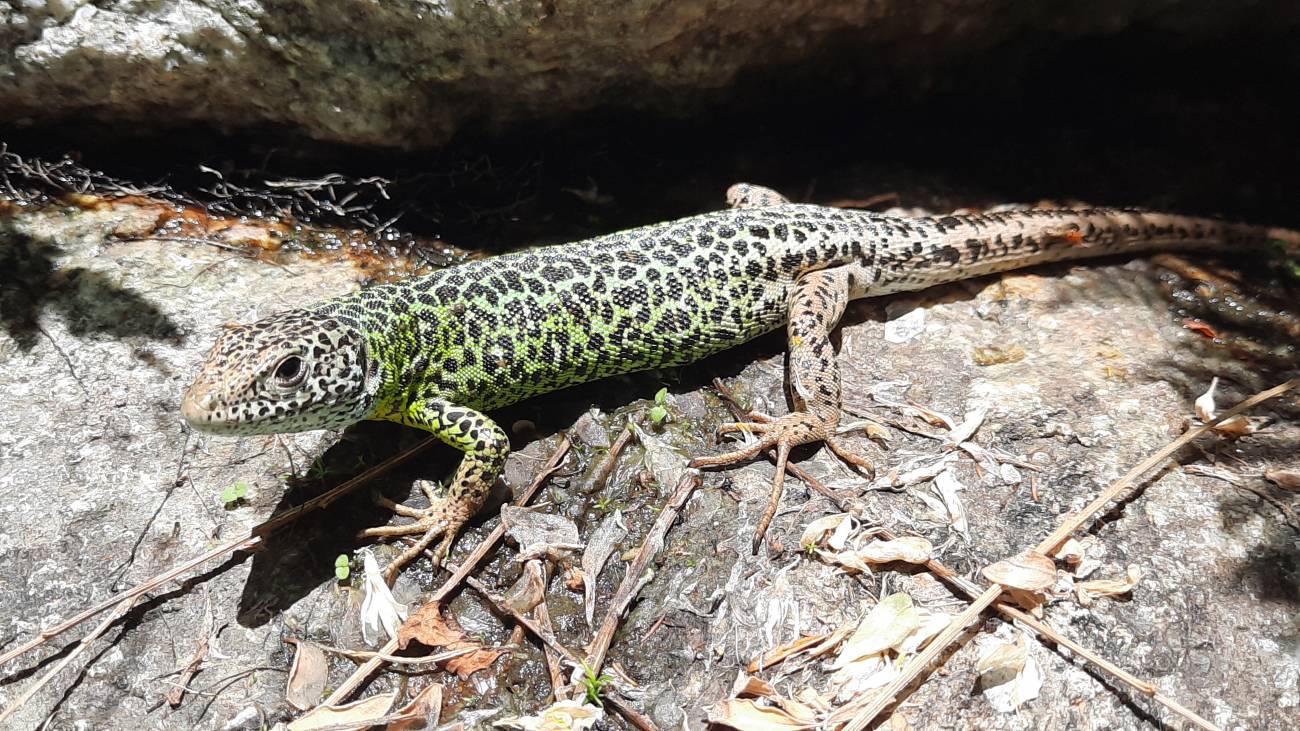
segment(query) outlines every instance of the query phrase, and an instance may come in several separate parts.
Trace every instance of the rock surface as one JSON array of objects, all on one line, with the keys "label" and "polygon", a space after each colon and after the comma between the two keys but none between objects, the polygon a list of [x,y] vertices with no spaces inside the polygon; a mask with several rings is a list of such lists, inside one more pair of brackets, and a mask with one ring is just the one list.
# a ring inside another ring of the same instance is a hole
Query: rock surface
[{"label": "rock surface", "polygon": [[[302,261],[276,266],[194,242],[120,240],[116,233],[145,231],[158,212],[121,205],[88,210],[56,206],[0,218],[0,251],[8,252],[5,311],[0,341],[0,562],[3,646],[11,646],[87,606],[248,529],[301,495],[300,475],[317,487],[357,471],[356,442],[379,443],[368,465],[419,435],[395,429],[233,440],[186,434],[177,416],[178,399],[217,326],[348,289],[359,275],[347,267]],[[891,420],[900,413],[880,403],[905,398],[954,417],[988,409],[974,442],[1016,455],[1039,470],[980,472],[968,457],[953,462],[969,524],[966,537],[920,496],[930,485],[876,492],[821,451],[800,457],[803,467],[849,497],[859,517],[931,539],[944,562],[965,575],[1034,543],[1106,484],[1177,434],[1210,373],[1232,378],[1222,403],[1264,384],[1263,377],[1198,347],[1201,336],[1177,326],[1142,261],[1040,269],[852,307],[838,351],[849,409]],[[1227,728],[1284,728],[1300,709],[1295,534],[1275,507],[1215,479],[1170,467],[1095,524],[1097,578],[1118,578],[1132,564],[1148,575],[1128,600],[1100,600],[1088,610],[1066,600],[1047,608],[1050,623]],[[65,672],[20,711],[11,728],[104,728],[257,729],[290,714],[283,701],[289,637],[359,648],[358,593],[333,580],[333,557],[352,550],[355,530],[389,519],[359,498],[301,522],[253,557],[238,556],[152,595],[94,646],[86,673]],[[614,644],[612,658],[645,687],[640,704],[661,727],[701,729],[708,706],[726,696],[737,670],[767,648],[854,621],[889,587],[937,611],[956,612],[962,603],[927,575],[889,571],[855,580],[796,550],[802,526],[832,508],[792,479],[771,535],[787,552],[755,557],[747,549],[773,470],[760,461],[728,475],[712,474],[687,509]],[[1143,699],[1034,641],[1029,648],[1045,679],[1039,697],[1013,714],[998,713],[974,689],[977,643],[963,644],[900,711],[917,728],[1150,728],[1169,717]],[[723,412],[703,383],[721,373],[749,406],[783,412],[781,343],[776,337],[685,372],[667,402],[673,418],[658,438],[688,454],[713,449],[707,434]],[[560,394],[520,407],[516,447],[506,474],[517,490],[554,448],[553,431],[596,422],[615,432],[625,417],[643,420],[658,382],[648,375]],[[630,448],[605,490],[586,494],[601,448],[580,445],[578,456],[546,493],[551,509],[577,519],[585,537],[610,507],[622,508],[636,545],[666,495],[638,476],[646,464],[639,447]],[[447,691],[449,709],[535,713],[549,687],[537,649],[527,646]],[[1266,466],[1295,468],[1300,426],[1284,417],[1262,434],[1235,443],[1201,442],[1232,473],[1255,476]],[[943,459],[944,443],[896,429],[889,450],[857,438],[886,474]],[[587,641],[579,594],[555,581],[548,598],[560,637],[573,648]],[[501,644],[508,636],[501,622],[468,591],[451,606],[468,633]],[[0,707],[14,700],[80,631],[5,669],[27,669],[0,689]],[[212,645],[185,701],[175,710],[162,701],[204,636]],[[478,575],[503,590],[519,571],[505,550]],[[398,599],[417,604],[433,580],[417,569],[397,584]],[[420,476],[445,474],[455,457],[444,449],[417,461]],[[405,499],[411,473],[398,473],[375,483],[396,499]],[[617,559],[598,590],[598,617],[622,571]],[[909,336],[886,342],[887,319],[915,319]],[[223,507],[219,493],[240,481],[250,486],[245,500]],[[815,673],[777,679],[783,693],[819,682]],[[1024,355],[977,366],[979,348]],[[354,665],[335,657],[330,682],[337,683]],[[367,693],[407,682],[385,675]],[[480,525],[459,542],[462,552],[484,533]]]},{"label": "rock surface", "polygon": [[[1041,10],[1036,5],[972,0],[920,3],[819,0],[610,0],[465,2],[325,0],[307,3],[282,0],[163,0],[159,2],[60,0],[52,2],[12,2],[0,8],[0,124],[32,125],[92,118],[138,133],[192,121],[226,129],[277,126],[321,140],[397,148],[434,146],[471,125],[560,118],[589,109],[608,108],[682,114],[727,103],[736,95],[736,82],[753,81],[765,103],[771,87],[757,82],[811,77],[841,85],[852,94],[912,96],[968,77],[950,75],[989,49],[1016,54],[1069,39],[1110,37],[1136,26],[1184,45],[1234,34],[1242,38],[1282,39],[1300,27],[1300,15],[1289,2],[1203,4],[1186,0],[1125,0]],[[1003,82],[1014,83],[1015,69],[1031,62],[1012,60]]]}]

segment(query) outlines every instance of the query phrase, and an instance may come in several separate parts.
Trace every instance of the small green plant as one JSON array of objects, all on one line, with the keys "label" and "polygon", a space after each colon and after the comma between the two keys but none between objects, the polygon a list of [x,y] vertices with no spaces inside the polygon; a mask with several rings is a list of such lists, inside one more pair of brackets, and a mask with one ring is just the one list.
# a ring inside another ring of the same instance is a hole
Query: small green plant
[{"label": "small green plant", "polygon": [[649,416],[652,424],[659,425],[666,421],[669,415],[666,407],[667,403],[668,393],[666,386],[657,392],[654,397],[655,406],[650,409]]},{"label": "small green plant", "polygon": [[249,485],[241,481],[229,486],[221,493],[220,498],[224,506],[228,508],[232,507],[246,497],[249,489]]},{"label": "small green plant", "polygon": [[349,555],[345,554],[341,554],[336,557],[334,568],[334,572],[337,580],[341,582],[348,580],[351,572]]},{"label": "small green plant", "polygon": [[608,673],[602,673],[598,678],[594,671],[586,662],[582,660],[581,665],[583,672],[581,682],[584,689],[586,702],[603,708],[603,700],[601,696],[604,687],[615,680]]},{"label": "small green plant", "polygon": [[595,507],[599,512],[608,513],[613,506],[613,501],[612,496],[604,495],[596,502]]}]

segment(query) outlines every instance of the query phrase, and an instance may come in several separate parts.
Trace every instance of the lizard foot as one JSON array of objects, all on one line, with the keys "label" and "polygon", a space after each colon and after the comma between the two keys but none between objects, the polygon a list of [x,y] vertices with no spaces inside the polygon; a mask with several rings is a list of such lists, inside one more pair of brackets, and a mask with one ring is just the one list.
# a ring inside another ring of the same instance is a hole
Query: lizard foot
[{"label": "lizard foot", "polygon": [[411,518],[413,522],[400,525],[375,527],[360,531],[359,537],[367,538],[378,537],[383,538],[418,535],[418,539],[384,569],[385,580],[391,585],[402,568],[420,555],[441,535],[442,540],[434,551],[433,560],[435,566],[442,564],[460,530],[468,518],[456,509],[454,502],[446,496],[439,495],[433,482],[418,480],[415,484],[424,492],[430,503],[428,508],[416,508],[395,502],[376,493],[372,496],[375,502],[401,516]]},{"label": "lizard foot", "polygon": [[739,432],[759,435],[758,439],[746,446],[723,454],[693,459],[690,467],[718,467],[749,460],[768,450],[774,449],[776,453],[776,470],[768,505],[756,528],[751,550],[756,554],[766,532],[777,511],[783,491],[786,468],[790,451],[793,447],[825,439],[830,436],[826,424],[812,414],[805,412],[794,412],[776,419],[760,413],[750,413],[750,421],[724,424],[719,427],[718,434]]}]

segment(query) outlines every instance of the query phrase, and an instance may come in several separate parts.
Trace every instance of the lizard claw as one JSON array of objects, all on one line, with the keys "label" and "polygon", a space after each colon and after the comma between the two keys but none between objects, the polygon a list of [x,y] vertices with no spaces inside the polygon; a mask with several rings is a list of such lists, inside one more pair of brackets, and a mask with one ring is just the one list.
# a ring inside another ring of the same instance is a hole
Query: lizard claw
[{"label": "lizard claw", "polygon": [[432,492],[432,487],[420,480],[417,484],[431,499],[430,507],[421,509],[397,503],[380,495],[373,495],[376,502],[402,516],[412,518],[413,522],[397,525],[373,527],[360,531],[358,536],[362,538],[386,538],[419,535],[418,539],[384,569],[385,578],[391,585],[402,568],[423,553],[437,538],[442,537],[433,554],[433,564],[438,567],[443,563],[468,516],[461,516],[453,507],[451,501]]}]

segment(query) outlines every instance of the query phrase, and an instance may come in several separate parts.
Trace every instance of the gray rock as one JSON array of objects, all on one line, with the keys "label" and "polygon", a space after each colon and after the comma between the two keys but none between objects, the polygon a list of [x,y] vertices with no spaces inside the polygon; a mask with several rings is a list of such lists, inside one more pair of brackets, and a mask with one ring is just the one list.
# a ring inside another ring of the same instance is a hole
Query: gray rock
[{"label": "gray rock", "polygon": [[195,120],[222,128],[280,125],[322,140],[395,147],[441,144],[468,122],[482,120],[491,126],[557,116],[607,106],[680,114],[725,102],[736,79],[830,57],[854,70],[864,92],[918,92],[936,83],[936,69],[1018,37],[1111,35],[1139,22],[1146,30],[1170,32],[1189,42],[1219,34],[1224,27],[1281,38],[1300,23],[1295,10],[1264,12],[1253,4],[1117,0],[1100,11],[1089,5],[1065,6],[1043,13],[1033,4],[994,4],[981,0],[952,0],[943,3],[847,2],[832,0],[683,0],[671,3],[618,0],[448,2],[421,0],[375,2],[255,0],[53,1],[18,0],[0,8],[0,123],[35,124],[86,117],[147,129]]}]

